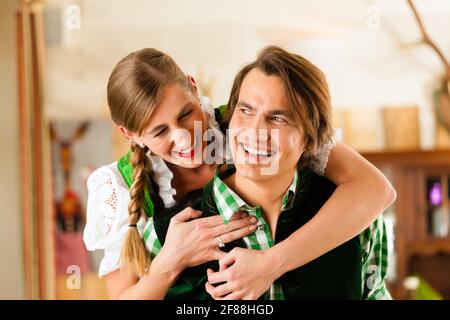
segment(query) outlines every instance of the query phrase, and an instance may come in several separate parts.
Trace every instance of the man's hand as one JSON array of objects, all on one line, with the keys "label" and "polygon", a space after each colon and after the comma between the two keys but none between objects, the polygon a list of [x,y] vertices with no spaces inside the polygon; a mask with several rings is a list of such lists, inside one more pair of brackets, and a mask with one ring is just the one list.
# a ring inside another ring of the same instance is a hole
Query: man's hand
[{"label": "man's hand", "polygon": [[[208,281],[206,284],[206,290],[214,299],[219,300],[225,299],[226,300],[256,300],[265,293],[279,276],[276,269],[265,251],[254,250],[239,248],[235,248],[219,260],[220,271],[216,272],[208,268]],[[216,287],[212,284],[224,283]]]}]

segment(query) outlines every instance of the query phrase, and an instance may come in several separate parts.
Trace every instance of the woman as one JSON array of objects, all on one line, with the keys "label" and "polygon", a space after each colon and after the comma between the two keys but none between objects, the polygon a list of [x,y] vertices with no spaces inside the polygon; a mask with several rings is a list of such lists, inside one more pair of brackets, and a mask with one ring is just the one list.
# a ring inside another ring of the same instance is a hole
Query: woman
[{"label": "woman", "polygon": [[[191,191],[202,188],[213,177],[216,165],[205,162],[201,151],[207,146],[207,140],[194,144],[195,123],[201,123],[202,133],[209,127],[219,127],[216,118],[221,116],[198,97],[194,79],[184,74],[169,56],[155,49],[143,49],[127,56],[116,65],[110,77],[108,85],[108,102],[113,121],[118,125],[123,135],[131,141],[131,155],[98,170],[88,180],[89,196],[87,225],[85,231],[85,242],[89,250],[105,249],[105,256],[100,267],[100,275],[106,276],[106,281],[111,298],[130,299],[162,299],[184,269],[212,260],[217,260],[226,255],[218,249],[217,239],[227,243],[256,229],[248,217],[225,226],[217,217],[201,218],[202,213],[188,207],[184,209],[171,220],[164,244],[150,262],[149,255],[142,240],[144,226],[155,210],[162,210],[175,204]],[[312,168],[339,186],[315,217],[291,236],[280,250],[286,265],[298,267],[303,265],[360,233],[395,199],[395,192],[382,174],[355,152],[337,142],[339,138],[336,134],[323,150],[316,150]],[[334,230],[328,237],[317,237],[317,230]],[[183,130],[189,134],[179,135]]]}]

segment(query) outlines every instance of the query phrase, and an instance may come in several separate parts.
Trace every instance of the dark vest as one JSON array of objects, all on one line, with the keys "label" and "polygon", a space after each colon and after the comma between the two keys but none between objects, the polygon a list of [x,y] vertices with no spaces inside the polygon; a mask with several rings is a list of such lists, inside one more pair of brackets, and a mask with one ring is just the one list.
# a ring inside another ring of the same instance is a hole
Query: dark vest
[{"label": "dark vest", "polygon": [[[358,236],[307,264],[283,275],[278,280],[281,284],[285,299],[362,299],[362,259],[360,242]],[[305,168],[299,172],[299,183],[293,207],[281,213],[277,223],[275,243],[279,243],[288,237],[311,219],[319,210],[332,194],[336,187],[332,182],[316,174],[309,169]],[[154,214],[155,229],[161,244],[164,244],[166,234],[171,217],[188,206],[204,212],[203,217],[216,215],[218,211],[214,201],[212,180],[203,190],[199,190],[189,193],[183,201],[179,202],[176,206]],[[166,299],[212,299],[205,291],[205,284],[207,280],[206,271],[208,267],[218,271],[218,262],[214,261],[199,266],[186,269],[180,276],[177,282],[167,293]],[[236,247],[246,247],[244,240],[240,239],[226,245],[222,250],[227,252]]]}]

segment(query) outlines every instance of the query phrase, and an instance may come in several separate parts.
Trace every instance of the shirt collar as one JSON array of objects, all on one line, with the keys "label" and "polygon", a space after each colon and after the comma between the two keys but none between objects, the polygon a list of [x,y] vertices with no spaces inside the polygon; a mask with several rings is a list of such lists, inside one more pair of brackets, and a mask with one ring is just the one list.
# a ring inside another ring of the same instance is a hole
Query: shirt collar
[{"label": "shirt collar", "polygon": [[[232,164],[224,164],[217,167],[213,182],[213,192],[215,200],[219,213],[226,225],[236,211],[244,211],[248,212],[256,208],[249,206],[245,201],[222,181],[235,172],[235,166]],[[297,189],[298,179],[298,174],[296,170],[292,181],[283,197],[281,211],[287,210],[292,207]]]}]

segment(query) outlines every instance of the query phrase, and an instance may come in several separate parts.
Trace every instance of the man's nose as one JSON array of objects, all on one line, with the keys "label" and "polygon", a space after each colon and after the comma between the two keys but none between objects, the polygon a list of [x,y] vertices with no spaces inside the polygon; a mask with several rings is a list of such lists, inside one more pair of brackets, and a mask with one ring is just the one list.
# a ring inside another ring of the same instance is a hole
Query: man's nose
[{"label": "man's nose", "polygon": [[257,131],[260,129],[266,129],[267,127],[265,123],[265,119],[264,115],[255,115],[252,119],[249,124],[249,127]]},{"label": "man's nose", "polygon": [[245,136],[251,141],[256,142],[262,142],[267,141],[269,137],[268,128],[265,122],[265,118],[262,116],[255,116],[248,124]]}]

